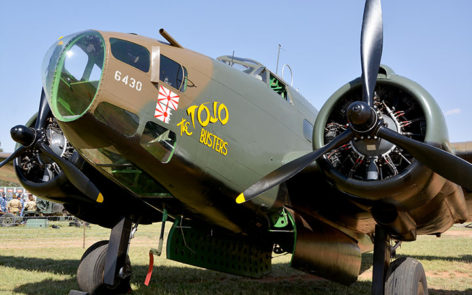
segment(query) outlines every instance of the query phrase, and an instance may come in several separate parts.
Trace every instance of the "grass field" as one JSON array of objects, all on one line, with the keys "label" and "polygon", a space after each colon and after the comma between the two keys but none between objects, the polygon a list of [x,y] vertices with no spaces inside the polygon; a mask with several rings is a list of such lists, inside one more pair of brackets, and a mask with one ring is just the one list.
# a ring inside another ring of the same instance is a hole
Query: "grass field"
[{"label": "grass field", "polygon": [[[152,280],[148,288],[143,283],[147,269],[149,247],[156,247],[160,224],[147,226],[140,226],[131,244],[130,255],[133,266],[132,288],[135,294],[315,294],[370,294],[370,289],[372,254],[364,254],[363,269],[358,282],[348,287],[310,276],[289,268],[290,254],[273,258],[273,273],[267,277],[258,280],[243,278],[189,266],[160,257],[156,261]],[[0,228],[0,294],[68,294],[69,290],[78,288],[75,275],[79,260],[83,252],[83,228],[69,227],[64,222],[60,228],[33,229],[22,226],[7,228]],[[432,237],[419,237],[417,242],[403,244],[397,254],[413,256],[422,262],[427,273],[430,294],[472,294],[472,230],[461,226],[455,226],[440,238]],[[93,225],[85,230],[85,248],[99,240],[108,239],[109,230]]]}]

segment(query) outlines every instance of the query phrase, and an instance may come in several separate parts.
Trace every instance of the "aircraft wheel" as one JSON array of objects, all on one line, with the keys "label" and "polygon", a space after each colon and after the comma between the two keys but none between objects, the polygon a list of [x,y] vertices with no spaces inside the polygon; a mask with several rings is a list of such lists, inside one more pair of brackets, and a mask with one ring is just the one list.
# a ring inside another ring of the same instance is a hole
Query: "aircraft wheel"
[{"label": "aircraft wheel", "polygon": [[88,256],[93,250],[94,250],[99,247],[103,245],[106,245],[110,242],[107,240],[102,240],[93,244],[88,248],[87,249],[83,254],[80,260],[81,263],[87,255]]},{"label": "aircraft wheel", "polygon": [[418,260],[408,257],[401,257],[392,263],[389,268],[385,284],[385,295],[428,295],[427,283],[425,273],[422,264]]},{"label": "aircraft wheel", "polygon": [[77,279],[80,290],[87,292],[92,295],[107,294],[124,294],[129,292],[131,288],[130,286],[131,270],[131,264],[128,256],[126,257],[124,277],[118,276],[115,279],[115,286],[110,286],[103,284],[104,274],[104,269],[106,256],[108,245],[108,241],[99,241],[87,249],[82,258],[77,271]]}]

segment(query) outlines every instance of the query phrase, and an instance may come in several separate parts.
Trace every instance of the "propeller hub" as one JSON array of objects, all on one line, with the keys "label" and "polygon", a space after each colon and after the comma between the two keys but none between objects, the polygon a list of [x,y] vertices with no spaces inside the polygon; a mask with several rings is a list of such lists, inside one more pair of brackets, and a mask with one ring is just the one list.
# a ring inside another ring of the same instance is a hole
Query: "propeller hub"
[{"label": "propeller hub", "polygon": [[13,127],[10,131],[10,132],[12,139],[18,143],[22,144],[24,146],[28,146],[32,145],[35,141],[36,137],[36,130],[27,127],[22,125],[18,125]]},{"label": "propeller hub", "polygon": [[366,102],[360,101],[355,101],[348,106],[347,111],[347,118],[353,130],[361,133],[365,133],[371,131],[375,126],[378,120],[376,112]]}]

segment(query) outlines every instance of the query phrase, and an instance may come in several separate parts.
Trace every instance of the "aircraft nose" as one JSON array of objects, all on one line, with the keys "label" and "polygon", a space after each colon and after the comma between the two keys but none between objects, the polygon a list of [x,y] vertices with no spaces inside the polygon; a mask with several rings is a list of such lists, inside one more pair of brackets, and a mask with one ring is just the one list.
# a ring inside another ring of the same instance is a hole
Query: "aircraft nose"
[{"label": "aircraft nose", "polygon": [[97,93],[100,84],[105,58],[105,43],[100,33],[93,31],[87,31],[79,33],[73,34],[60,39],[51,46],[43,61],[43,85],[49,104],[54,115],[58,120],[66,122],[72,121],[81,117],[88,109],[92,103]]}]

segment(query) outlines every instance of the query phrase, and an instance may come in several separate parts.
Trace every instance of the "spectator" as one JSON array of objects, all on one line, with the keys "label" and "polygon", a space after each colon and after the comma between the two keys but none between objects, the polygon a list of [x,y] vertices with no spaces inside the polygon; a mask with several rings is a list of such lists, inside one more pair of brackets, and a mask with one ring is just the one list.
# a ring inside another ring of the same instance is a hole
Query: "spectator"
[{"label": "spectator", "polygon": [[26,194],[18,194],[21,205],[21,209],[20,216],[23,216],[23,214],[25,207],[25,198],[24,198]]},{"label": "spectator", "polygon": [[28,211],[36,211],[37,207],[36,203],[32,194],[28,194],[28,200],[25,205],[25,210]]},{"label": "spectator", "polygon": [[14,193],[7,192],[6,197],[6,201],[8,202],[12,200],[12,194]]},{"label": "spectator", "polygon": [[22,207],[20,199],[21,198],[20,196],[16,196],[16,198],[12,199],[8,204],[8,211],[13,214],[15,215],[19,215],[22,209]]},{"label": "spectator", "polygon": [[6,197],[5,198],[5,194],[3,191],[0,196],[0,209],[1,211],[6,213],[7,211],[7,207],[6,209],[7,204]]}]

